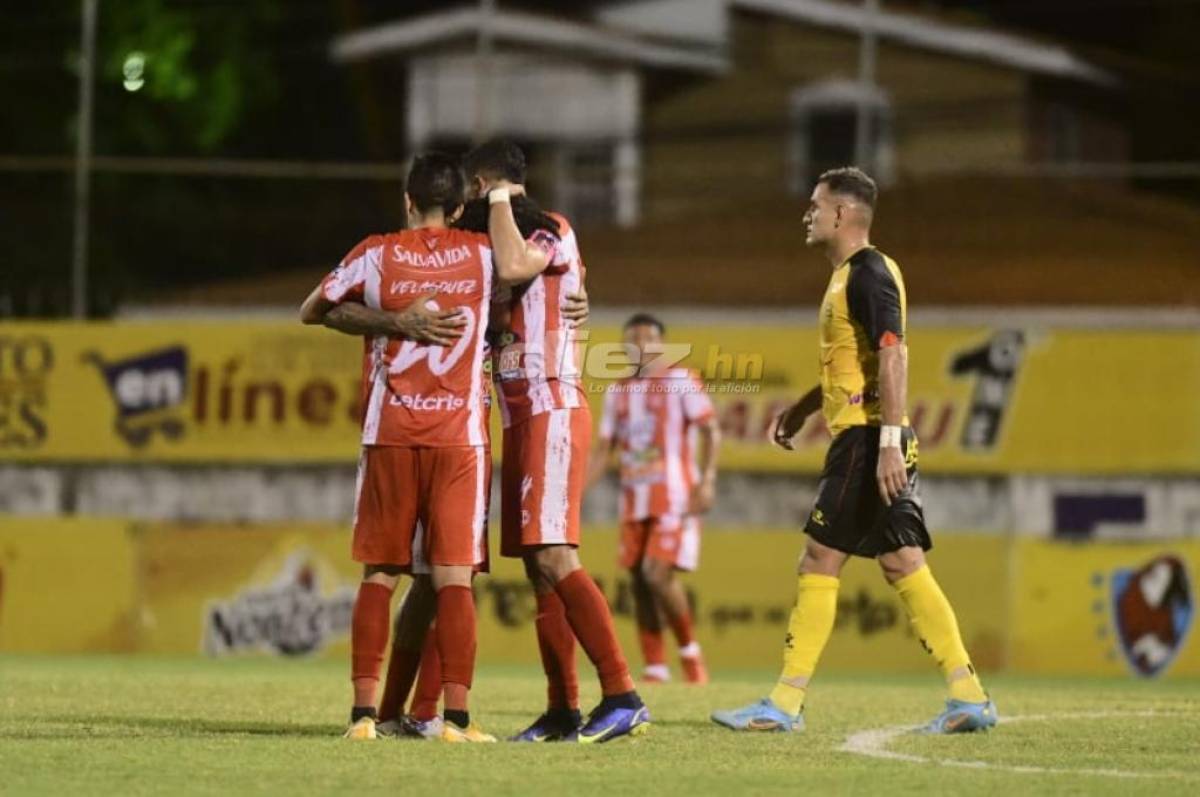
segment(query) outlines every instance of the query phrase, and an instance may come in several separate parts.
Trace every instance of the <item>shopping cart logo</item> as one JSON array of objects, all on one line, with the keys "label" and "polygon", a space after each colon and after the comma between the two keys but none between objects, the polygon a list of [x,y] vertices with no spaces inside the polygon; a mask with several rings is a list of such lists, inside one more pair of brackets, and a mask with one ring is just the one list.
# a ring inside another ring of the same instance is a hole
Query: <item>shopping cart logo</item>
[{"label": "shopping cart logo", "polygon": [[1163,673],[1183,648],[1194,618],[1194,596],[1188,572],[1181,558],[1168,554],[1157,557],[1136,569],[1126,568],[1113,571],[1110,578],[1110,604],[1116,639],[1121,652],[1135,673],[1144,677],[1154,677]]},{"label": "shopping cart logo", "polygon": [[177,440],[184,434],[185,425],[181,414],[187,395],[188,356],[184,347],[178,345],[155,350],[141,355],[114,361],[105,360],[99,352],[91,351],[82,354],[83,361],[97,368],[105,381],[116,407],[115,430],[134,449],[144,448],[158,432],[170,440]]}]

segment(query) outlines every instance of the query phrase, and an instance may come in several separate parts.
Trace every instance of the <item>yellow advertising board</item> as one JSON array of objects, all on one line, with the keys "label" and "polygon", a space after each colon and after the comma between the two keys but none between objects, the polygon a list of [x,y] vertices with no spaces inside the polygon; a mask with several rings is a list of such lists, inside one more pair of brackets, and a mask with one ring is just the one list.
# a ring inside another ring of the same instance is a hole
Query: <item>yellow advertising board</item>
[{"label": "yellow advertising board", "polygon": [[[0,524],[4,581],[0,599],[0,649],[51,652],[133,650],[160,654],[245,655],[345,655],[359,569],[349,558],[349,529],[329,524],[252,526],[137,524],[96,520]],[[798,532],[708,530],[705,534],[702,568],[684,579],[695,609],[697,634],[713,667],[771,668],[777,663],[795,589],[795,562],[803,542]],[[822,665],[826,670],[927,670],[932,666],[909,628],[900,604],[873,563],[855,561],[844,574],[836,629]],[[981,668],[1001,665],[1006,601],[1003,538],[959,534],[941,539],[932,557],[944,586],[956,604],[968,641]],[[518,561],[496,557],[492,573],[477,579],[480,661],[534,664],[539,660],[534,632],[535,600]],[[582,558],[612,604],[618,630],[632,663],[638,660],[629,578],[616,564],[617,534],[609,528],[587,529]],[[88,611],[81,611],[77,591],[55,589],[43,576],[56,568],[88,594]]]},{"label": "yellow advertising board", "polygon": [[1196,613],[1196,573],[1200,571],[1200,542],[1180,540],[1157,543],[1061,543],[1024,539],[1015,546],[1011,666],[1016,671],[1055,674],[1133,675],[1144,677],[1200,675],[1200,648],[1191,632]]},{"label": "yellow advertising board", "polygon": [[[356,456],[361,342],[330,331],[286,323],[128,323],[0,324],[0,458],[25,461],[228,462],[298,463],[353,461]],[[1086,474],[1200,472],[1200,403],[1185,398],[1200,394],[1200,334],[1182,331],[1121,331],[919,328],[910,331],[909,414],[920,438],[921,464],[926,471],[964,473],[1025,472]],[[816,418],[801,434],[795,454],[773,450],[763,436],[772,415],[816,382],[815,332],[809,325],[678,327],[669,332],[683,362],[705,374],[726,435],[720,462],[724,469],[817,472],[829,437]],[[591,406],[598,413],[604,389],[617,374],[612,346],[620,330],[602,327],[591,331],[585,343],[585,369]]]},{"label": "yellow advertising board", "polygon": [[136,650],[138,614],[138,586],[136,546],[126,521],[94,519],[15,517],[0,521],[0,652],[115,652]]},{"label": "yellow advertising board", "polygon": [[[235,526],[128,523],[120,520],[7,518],[0,522],[0,652],[143,652],[223,657],[244,655],[345,656],[360,568],[349,559],[349,529],[331,524]],[[1200,647],[1193,634],[1200,541],[1066,544],[1030,538],[976,534],[940,534],[928,559],[956,611],[966,645],[980,669],[1031,673],[1155,677],[1200,677]],[[796,531],[706,529],[700,570],[682,577],[695,611],[695,630],[713,669],[777,667],[795,588],[795,563],[804,538]],[[895,595],[872,562],[854,559],[842,574],[835,631],[822,658],[821,671],[934,672]],[[496,557],[492,573],[476,580],[480,662],[533,665],[538,659],[533,623],[537,607],[518,561]],[[581,557],[606,594],[630,662],[639,661],[628,575],[616,566],[616,531],[598,526],[586,530]]]}]

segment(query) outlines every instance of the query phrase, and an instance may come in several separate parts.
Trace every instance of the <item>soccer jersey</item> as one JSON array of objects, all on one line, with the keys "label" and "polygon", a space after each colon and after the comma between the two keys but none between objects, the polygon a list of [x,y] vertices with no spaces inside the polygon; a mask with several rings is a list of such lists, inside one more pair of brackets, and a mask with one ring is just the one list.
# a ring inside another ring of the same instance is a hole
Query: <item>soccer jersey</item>
[{"label": "soccer jersey", "polygon": [[488,445],[488,394],[485,372],[486,339],[493,270],[491,248],[487,235],[446,228],[423,228],[369,237],[357,245],[322,283],[322,296],[334,303],[354,301],[376,309],[395,311],[406,309],[417,296],[435,289],[440,309],[457,308],[467,321],[462,335],[453,346],[431,345],[381,336],[368,337],[365,341],[362,438],[363,445],[426,447],[479,446]]},{"label": "soccer jersey", "polygon": [[560,227],[558,236],[541,229],[529,239],[549,254],[549,266],[529,283],[510,288],[508,322],[498,334],[492,357],[492,368],[505,429],[531,417],[555,409],[571,409],[587,405],[580,379],[580,349],[575,332],[561,312],[565,295],[580,291],[584,283],[585,271],[575,234],[564,217],[550,213]]},{"label": "soccer jersey", "polygon": [[676,368],[654,377],[635,377],[614,383],[606,393],[599,434],[604,439],[618,443],[620,457],[621,515],[624,520],[687,514],[690,495],[700,476],[694,457],[695,427],[713,418],[714,408],[698,375],[686,369]]},{"label": "soccer jersey", "polygon": [[[879,349],[904,340],[906,328],[906,293],[900,269],[894,261],[873,247],[867,247],[857,252],[834,270],[821,305],[819,325],[820,359],[820,380],[823,396],[822,411],[831,433],[836,435],[850,426],[881,424],[881,409],[878,380]],[[906,417],[901,424],[909,425]]]}]

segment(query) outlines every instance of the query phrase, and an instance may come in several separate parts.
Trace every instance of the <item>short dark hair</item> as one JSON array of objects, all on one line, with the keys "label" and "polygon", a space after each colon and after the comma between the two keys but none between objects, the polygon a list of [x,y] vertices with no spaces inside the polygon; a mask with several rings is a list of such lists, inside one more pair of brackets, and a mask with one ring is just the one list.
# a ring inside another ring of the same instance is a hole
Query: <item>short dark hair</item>
[{"label": "short dark hair", "polygon": [[473,178],[478,175],[493,179],[503,179],[513,183],[522,184],[526,181],[527,164],[524,152],[514,142],[504,139],[492,139],[471,150],[464,158],[464,169],[469,177]]},{"label": "short dark hair", "polygon": [[625,323],[623,327],[624,330],[637,326],[652,326],[656,327],[660,335],[665,335],[665,326],[656,316],[643,312],[639,312],[631,316]]},{"label": "short dark hair", "polygon": [[451,156],[437,152],[430,152],[419,155],[414,159],[409,171],[405,189],[418,211],[424,214],[440,207],[447,216],[464,203],[465,181],[457,161]]},{"label": "short dark hair", "polygon": [[878,189],[874,180],[862,170],[856,167],[842,167],[825,171],[819,176],[817,184],[826,184],[832,193],[853,197],[872,209],[876,206],[878,195]]}]

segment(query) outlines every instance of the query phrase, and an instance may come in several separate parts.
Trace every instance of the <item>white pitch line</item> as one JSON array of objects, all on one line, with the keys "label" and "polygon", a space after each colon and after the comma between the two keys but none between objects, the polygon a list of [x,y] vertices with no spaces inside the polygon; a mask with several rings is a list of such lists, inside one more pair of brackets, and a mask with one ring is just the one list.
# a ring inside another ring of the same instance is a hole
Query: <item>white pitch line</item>
[{"label": "white pitch line", "polygon": [[[1114,769],[1081,768],[1073,769],[934,758],[892,751],[888,748],[892,741],[901,736],[919,730],[924,726],[906,725],[860,731],[849,735],[838,751],[875,758],[913,763],[929,763],[949,767],[1002,770],[1023,774],[1054,774],[1087,775],[1132,779],[1141,778],[1196,778],[1195,774],[1172,771],[1144,772]],[[1144,711],[1097,711],[1070,713],[1014,716],[1000,718],[1001,723],[1074,719],[1099,719],[1125,717],[1154,717],[1173,716],[1168,712]]]}]

